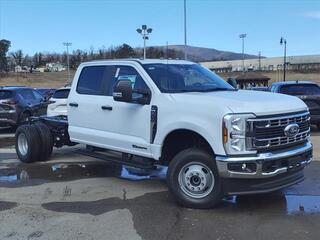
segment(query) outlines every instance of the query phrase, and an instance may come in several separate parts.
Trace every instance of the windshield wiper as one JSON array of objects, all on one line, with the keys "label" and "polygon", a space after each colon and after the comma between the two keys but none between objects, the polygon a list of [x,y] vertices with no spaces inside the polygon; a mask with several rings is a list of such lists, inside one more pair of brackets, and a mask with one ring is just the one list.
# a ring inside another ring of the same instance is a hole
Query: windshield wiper
[{"label": "windshield wiper", "polygon": [[184,89],[176,91],[178,92],[206,92],[221,91],[237,91],[237,89],[223,88],[209,88],[207,89]]},{"label": "windshield wiper", "polygon": [[237,89],[223,88],[210,88],[208,89],[203,89],[203,92],[220,91],[237,91]]}]

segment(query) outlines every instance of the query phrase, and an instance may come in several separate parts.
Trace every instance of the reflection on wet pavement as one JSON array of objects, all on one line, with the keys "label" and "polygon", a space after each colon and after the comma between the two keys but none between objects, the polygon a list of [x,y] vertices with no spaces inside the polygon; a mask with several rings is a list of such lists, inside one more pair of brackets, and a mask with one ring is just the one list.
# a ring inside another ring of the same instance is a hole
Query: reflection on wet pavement
[{"label": "reflection on wet pavement", "polygon": [[[165,180],[167,168],[162,166],[152,169],[140,169],[118,164],[112,164],[101,161],[96,162],[56,163],[45,163],[25,164],[19,163],[3,164],[0,168],[0,187],[17,187],[35,185],[41,184],[49,182],[66,181],[89,178],[117,177],[129,180],[148,180],[152,179],[161,180]],[[236,196],[226,197],[218,208],[224,211],[229,210],[233,211],[256,212],[262,212],[292,214],[311,214],[320,212],[320,196],[308,195],[292,195],[286,191],[285,193],[279,192],[261,195],[241,196]]]},{"label": "reflection on wet pavement", "polygon": [[45,163],[25,164],[19,163],[2,165],[0,169],[0,186],[7,186],[32,185],[41,184],[46,182],[61,181],[67,181],[86,178],[116,177],[131,180],[161,179],[165,179],[167,167],[159,166],[154,169],[142,169],[121,165],[110,164],[103,162],[88,162],[86,163],[51,163],[53,164]]},{"label": "reflection on wet pavement", "polygon": [[281,192],[274,192],[274,193],[254,195],[236,196],[226,197],[224,201],[221,205],[221,209],[228,209],[242,211],[253,211],[257,213],[260,212],[265,212],[277,214],[281,213],[289,215],[304,214],[311,214],[320,212],[320,196],[306,195],[295,195],[285,194]]}]

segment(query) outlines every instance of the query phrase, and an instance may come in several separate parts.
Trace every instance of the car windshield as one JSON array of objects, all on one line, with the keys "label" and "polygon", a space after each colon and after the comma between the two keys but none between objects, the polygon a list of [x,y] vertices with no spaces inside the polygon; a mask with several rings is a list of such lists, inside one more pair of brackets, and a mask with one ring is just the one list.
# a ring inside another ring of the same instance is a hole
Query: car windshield
[{"label": "car windshield", "polygon": [[144,68],[160,90],[161,92],[168,93],[193,92],[199,92],[222,91],[235,91],[235,89],[221,78],[209,70],[197,64],[143,64]]},{"label": "car windshield", "polygon": [[280,92],[284,94],[292,95],[296,96],[303,95],[320,95],[320,87],[314,84],[296,84],[294,85],[282,86]]},{"label": "car windshield", "polygon": [[2,90],[0,90],[0,100],[7,99],[9,99],[13,97],[13,95],[12,91]]}]

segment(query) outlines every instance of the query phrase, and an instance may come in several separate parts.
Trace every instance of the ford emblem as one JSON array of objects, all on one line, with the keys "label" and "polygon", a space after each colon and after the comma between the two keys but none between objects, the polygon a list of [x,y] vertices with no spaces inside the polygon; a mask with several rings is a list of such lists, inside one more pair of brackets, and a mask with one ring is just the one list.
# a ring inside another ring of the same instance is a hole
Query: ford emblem
[{"label": "ford emblem", "polygon": [[300,129],[299,130],[299,125],[297,124],[290,124],[286,126],[284,130],[284,132],[285,136],[290,137],[294,137],[298,134]]}]

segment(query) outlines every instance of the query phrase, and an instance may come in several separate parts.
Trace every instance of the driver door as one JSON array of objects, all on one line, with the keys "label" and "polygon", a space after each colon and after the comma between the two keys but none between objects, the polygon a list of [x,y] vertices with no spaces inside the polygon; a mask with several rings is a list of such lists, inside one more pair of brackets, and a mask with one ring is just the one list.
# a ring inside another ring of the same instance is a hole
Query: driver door
[{"label": "driver door", "polygon": [[[149,157],[151,156],[150,145],[150,124],[151,104],[145,105],[134,103],[119,102],[112,99],[110,104],[112,107],[112,113],[109,114],[108,122],[105,126],[104,130],[113,138],[110,142],[114,148],[121,147],[124,151],[130,149],[132,153]],[[137,70],[132,66],[127,66],[123,65],[121,66],[116,66],[116,72],[113,79],[111,92],[108,94],[113,95],[113,88],[119,80],[131,80],[133,90],[147,90],[149,88]],[[133,98],[139,97],[137,93],[133,93]]]}]

